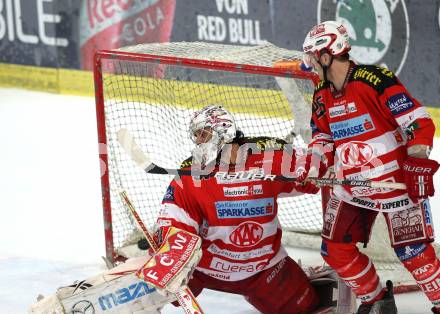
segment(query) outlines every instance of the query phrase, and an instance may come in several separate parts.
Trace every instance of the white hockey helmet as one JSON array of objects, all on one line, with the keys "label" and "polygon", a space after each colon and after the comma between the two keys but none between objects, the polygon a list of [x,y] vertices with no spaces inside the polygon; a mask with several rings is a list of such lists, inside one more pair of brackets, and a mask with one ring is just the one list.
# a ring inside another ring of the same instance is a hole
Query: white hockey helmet
[{"label": "white hockey helmet", "polygon": [[[307,35],[303,44],[303,50],[305,54],[314,54],[318,59],[324,50],[328,53],[334,56],[339,56],[350,51],[351,47],[349,41],[349,37],[346,28],[341,24],[335,21],[326,21],[313,27]],[[309,66],[307,60],[305,59],[305,63]]]},{"label": "white hockey helmet", "polygon": [[[219,153],[225,144],[232,142],[236,135],[237,130],[234,118],[228,111],[221,106],[217,105],[211,105],[194,112],[189,125],[189,136],[196,145],[192,152],[193,157],[195,162],[205,165],[216,159]],[[200,142],[200,136],[207,131],[209,136],[203,136],[205,141]]]}]

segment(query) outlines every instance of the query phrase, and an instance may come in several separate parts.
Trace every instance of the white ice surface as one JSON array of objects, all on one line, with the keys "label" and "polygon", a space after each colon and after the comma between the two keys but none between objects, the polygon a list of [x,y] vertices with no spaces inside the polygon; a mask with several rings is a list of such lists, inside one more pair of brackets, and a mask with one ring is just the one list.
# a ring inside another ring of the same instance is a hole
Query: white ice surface
[{"label": "white ice surface", "polygon": [[[105,255],[96,124],[94,98],[64,96],[13,89],[0,89],[0,206],[1,210],[0,227],[0,314],[24,313],[35,300],[38,294],[49,295],[59,286],[71,284],[74,280],[83,279],[103,271],[105,267],[99,256]],[[199,298],[202,306],[208,314],[225,313],[255,313],[252,307],[246,303],[242,297],[205,290]],[[429,313],[430,304],[421,292],[397,296],[399,313],[416,314]],[[440,200],[440,192],[431,202],[436,228],[440,230],[440,213],[436,213]],[[295,253],[296,257],[312,261],[320,257],[314,252],[300,251]],[[440,161],[440,144],[438,140],[431,157]],[[179,309],[167,306],[163,313],[182,313]],[[440,179],[437,175],[436,186],[440,185]]]}]

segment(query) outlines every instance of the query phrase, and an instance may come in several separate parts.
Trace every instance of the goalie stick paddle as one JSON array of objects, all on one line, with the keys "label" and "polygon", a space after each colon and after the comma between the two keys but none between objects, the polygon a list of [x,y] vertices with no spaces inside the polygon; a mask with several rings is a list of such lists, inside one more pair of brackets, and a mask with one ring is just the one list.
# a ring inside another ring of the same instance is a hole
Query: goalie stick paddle
[{"label": "goalie stick paddle", "polygon": [[[195,297],[187,286],[183,286],[175,295],[185,314],[204,314],[200,306]],[[139,228],[143,233],[154,252],[158,252],[159,248],[157,244],[148,230],[141,219],[128,196],[125,190],[120,190],[119,194],[125,205],[129,208],[130,212],[134,218]]]},{"label": "goalie stick paddle", "polygon": [[[120,144],[135,163],[147,173],[154,174],[162,174],[186,176],[191,176],[203,179],[214,177],[226,178],[230,175],[239,175],[239,173],[232,174],[225,172],[212,172],[208,173],[193,171],[195,170],[176,169],[164,168],[153,163],[150,159],[147,154],[145,154],[136,142],[127,129],[122,128],[117,133],[117,139]],[[308,178],[321,185],[339,185],[358,186],[376,188],[406,189],[406,185],[402,183],[383,181],[341,179],[331,178]],[[283,181],[292,182],[297,181],[297,177],[290,177],[278,175],[260,175],[261,179],[266,180]]]}]

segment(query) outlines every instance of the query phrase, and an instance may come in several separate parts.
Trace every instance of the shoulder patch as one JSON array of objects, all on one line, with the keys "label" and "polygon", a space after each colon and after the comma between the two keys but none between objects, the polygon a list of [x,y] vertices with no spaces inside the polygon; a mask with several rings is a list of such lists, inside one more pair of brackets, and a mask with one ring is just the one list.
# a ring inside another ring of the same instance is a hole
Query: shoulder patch
[{"label": "shoulder patch", "polygon": [[321,80],[315,87],[315,93],[323,89],[328,87],[329,86],[328,82],[327,82],[323,80]]},{"label": "shoulder patch", "polygon": [[189,157],[180,164],[180,169],[190,167],[192,164],[192,157]]},{"label": "shoulder patch", "polygon": [[393,95],[388,98],[387,103],[386,103],[389,108],[391,112],[394,116],[399,115],[409,110],[414,108],[415,104],[411,98],[407,93],[399,93]]},{"label": "shoulder patch", "polygon": [[247,137],[245,138],[244,138],[242,143],[240,143],[241,145],[246,143],[255,144],[259,150],[264,151],[284,150],[284,146],[288,143],[284,140],[279,138],[271,137]]},{"label": "shoulder patch", "polygon": [[316,117],[318,120],[322,118],[324,116],[326,111],[325,106],[322,95],[318,95],[317,97],[316,94],[312,103],[312,113],[316,115]]},{"label": "shoulder patch", "polygon": [[168,187],[165,194],[163,198],[163,202],[171,202],[175,201],[174,192],[174,187],[172,186],[168,186]]},{"label": "shoulder patch", "polygon": [[398,83],[396,76],[393,72],[385,68],[373,65],[359,65],[354,68],[350,81],[360,81],[365,83],[376,90],[379,94],[383,93],[385,89]]}]

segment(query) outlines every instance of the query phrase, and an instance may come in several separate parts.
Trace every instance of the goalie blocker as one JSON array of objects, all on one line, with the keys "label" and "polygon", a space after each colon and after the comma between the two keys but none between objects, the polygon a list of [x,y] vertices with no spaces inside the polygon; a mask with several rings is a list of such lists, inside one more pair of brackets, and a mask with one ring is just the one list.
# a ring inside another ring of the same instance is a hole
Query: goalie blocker
[{"label": "goalie blocker", "polygon": [[201,256],[201,238],[198,236],[174,227],[170,227],[167,231],[164,241],[157,252],[150,258],[148,262],[139,269],[136,274],[138,277],[152,284],[156,287],[170,292],[175,294],[187,283],[187,279],[190,275],[192,271],[199,261]]}]

